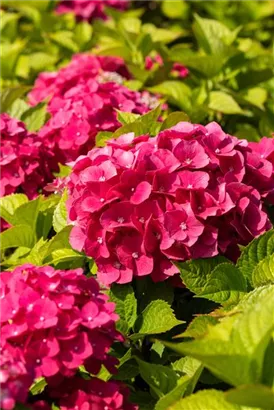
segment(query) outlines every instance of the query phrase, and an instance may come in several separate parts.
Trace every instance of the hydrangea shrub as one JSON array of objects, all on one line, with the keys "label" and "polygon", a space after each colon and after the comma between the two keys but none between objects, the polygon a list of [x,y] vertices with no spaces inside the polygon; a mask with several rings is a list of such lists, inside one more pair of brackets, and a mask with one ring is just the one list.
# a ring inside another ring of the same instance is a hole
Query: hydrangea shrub
[{"label": "hydrangea shrub", "polygon": [[48,107],[51,118],[39,132],[41,138],[54,152],[58,162],[63,163],[76,160],[79,155],[85,154],[94,147],[96,134],[100,131],[107,132],[112,132],[121,126],[117,116],[117,110],[139,114],[144,114],[158,105],[158,99],[147,92],[139,92],[131,90],[124,86],[122,82],[131,77],[122,59],[114,57],[98,57],[86,54],[80,54],[74,56],[70,64],[56,73],[41,73],[36,81],[33,89],[29,94],[29,101],[33,106],[47,98],[51,98]]},{"label": "hydrangea shrub", "polygon": [[273,180],[274,141],[266,138],[257,143],[251,143],[226,134],[217,123],[211,123],[205,126],[182,122],[150,139],[147,134],[134,139],[134,133],[123,135],[117,139],[108,141],[106,147],[93,149],[85,156],[79,157],[75,164],[68,184],[70,193],[68,204],[69,218],[74,226],[71,233],[70,240],[72,247],[94,258],[98,267],[98,278],[104,284],[132,282],[133,277],[150,275],[156,283],[176,274],[178,270],[171,261],[182,261],[190,259],[213,257],[218,254],[223,254],[234,260],[239,256],[238,244],[245,245],[272,226],[264,209],[264,201],[273,201],[274,178]]}]

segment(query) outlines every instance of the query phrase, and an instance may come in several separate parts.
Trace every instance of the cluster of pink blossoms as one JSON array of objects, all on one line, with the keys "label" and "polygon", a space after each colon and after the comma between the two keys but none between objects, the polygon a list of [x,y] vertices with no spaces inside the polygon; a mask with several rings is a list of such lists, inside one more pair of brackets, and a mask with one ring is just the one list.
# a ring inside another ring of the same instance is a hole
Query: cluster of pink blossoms
[{"label": "cluster of pink blossoms", "polygon": [[36,196],[41,189],[50,181],[53,179],[53,172],[58,170],[58,165],[55,161],[53,153],[48,146],[44,145],[41,139],[37,134],[28,132],[24,124],[6,114],[1,114],[0,119],[1,145],[1,157],[0,161],[1,171],[1,187],[0,196],[8,195],[17,192],[23,192],[31,199]]},{"label": "cluster of pink blossoms", "polygon": [[[164,63],[162,58],[158,53],[157,55],[153,57],[149,56],[146,57],[145,62],[145,68],[148,70],[153,70],[157,65],[161,67]],[[189,70],[183,65],[179,63],[174,63],[172,69],[171,73],[172,73],[181,78],[186,78],[189,74]]]},{"label": "cluster of pink blossoms", "polygon": [[179,272],[170,260],[183,261],[192,258],[200,258],[211,257],[220,253],[235,259],[238,254],[238,244],[245,244],[271,227],[263,206],[263,200],[274,201],[274,140],[264,138],[258,143],[251,143],[226,134],[217,123],[211,123],[205,126],[182,122],[171,128],[163,131],[153,138],[146,135],[135,138],[133,133],[126,134],[115,140],[109,140],[106,147],[93,149],[85,156],[80,157],[75,164],[68,184],[70,195],[67,205],[70,219],[74,226],[72,230],[70,240],[72,247],[94,258],[98,267],[98,279],[105,284],[130,282],[134,276],[151,275],[154,281],[161,281]]},{"label": "cluster of pink blossoms", "polygon": [[105,382],[96,378],[92,378],[88,381],[76,376],[67,380],[54,388],[49,387],[48,392],[51,397],[58,400],[58,405],[61,410],[73,410],[77,409],[96,410],[137,410],[138,407],[128,402],[129,390],[120,383],[113,381]]},{"label": "cluster of pink blossoms", "polygon": [[[115,322],[119,318],[114,312],[115,305],[107,301],[108,297],[100,292],[99,286],[94,278],[87,278],[80,269],[65,271],[58,271],[49,266],[43,267],[38,267],[31,265],[24,265],[17,268],[12,272],[2,272],[1,279],[1,348],[3,355],[2,362],[1,385],[5,392],[3,400],[8,404],[14,400],[24,398],[30,383],[25,367],[32,368],[34,378],[45,377],[49,380],[59,380],[65,377],[73,377],[80,365],[84,365],[90,373],[97,374],[103,364],[109,371],[114,372],[118,360],[108,354],[110,347],[114,341],[123,341],[123,337],[115,329]],[[18,357],[12,352],[18,349]],[[5,408],[13,408],[7,404]]]},{"label": "cluster of pink blossoms", "polygon": [[130,90],[122,84],[125,79],[130,77],[122,58],[98,57],[86,54],[80,54],[74,56],[70,64],[56,73],[43,73],[39,75],[29,96],[30,103],[34,105],[42,101],[47,97],[51,97],[48,107],[51,117],[47,124],[40,130],[39,134],[47,145],[54,151],[58,162],[63,163],[75,160],[80,154],[85,154],[94,147],[96,134],[100,131],[114,131],[121,126],[117,118],[117,109],[121,111],[143,114],[158,105],[158,99],[147,92],[138,92]]},{"label": "cluster of pink blossoms", "polygon": [[72,13],[76,16],[78,20],[84,20],[91,21],[95,19],[101,19],[106,20],[107,16],[105,12],[105,7],[109,7],[117,9],[122,11],[128,8],[129,2],[128,0],[61,0],[59,4],[56,9],[57,14]]}]

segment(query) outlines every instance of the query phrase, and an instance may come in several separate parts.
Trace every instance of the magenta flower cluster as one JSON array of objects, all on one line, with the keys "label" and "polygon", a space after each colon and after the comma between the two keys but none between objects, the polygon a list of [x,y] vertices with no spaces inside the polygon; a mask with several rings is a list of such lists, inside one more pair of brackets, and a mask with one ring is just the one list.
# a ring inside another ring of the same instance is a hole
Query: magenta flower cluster
[{"label": "magenta flower cluster", "polygon": [[48,392],[49,396],[58,401],[58,405],[61,410],[73,410],[77,409],[96,410],[137,410],[138,407],[128,402],[129,391],[125,386],[118,382],[112,381],[105,382],[96,378],[92,378],[88,381],[76,376],[70,379],[69,379],[55,387],[56,388],[49,386]]},{"label": "magenta flower cluster", "polygon": [[54,178],[53,172],[58,170],[58,165],[55,161],[54,155],[47,145],[44,145],[42,140],[37,134],[28,132],[24,123],[12,118],[7,114],[1,114],[0,119],[1,143],[1,158],[0,162],[1,170],[1,185],[0,196],[8,195],[17,192],[24,192],[30,199],[34,198],[45,185]]},{"label": "magenta flower cluster", "polygon": [[[95,279],[86,277],[80,269],[66,271],[54,270],[51,266],[39,267],[27,264],[16,268],[13,272],[3,272],[1,276],[1,348],[4,353],[2,360],[4,366],[2,370],[1,385],[5,392],[4,399],[5,403],[18,399],[24,399],[26,391],[30,384],[27,375],[26,367],[31,368],[35,378],[40,377],[53,378],[72,377],[80,366],[84,365],[87,371],[93,374],[97,374],[103,364],[110,372],[114,372],[118,360],[108,354],[110,347],[114,341],[123,341],[123,337],[115,329],[115,322],[119,317],[114,312],[115,304],[108,302],[108,297],[100,292],[98,284]],[[7,404],[6,409],[13,408]],[[18,386],[18,392],[13,386]]]},{"label": "magenta flower cluster", "polygon": [[51,117],[38,134],[44,139],[44,144],[49,146],[55,153],[58,162],[63,163],[74,160],[80,155],[85,154],[94,147],[96,134],[100,131],[106,131],[113,132],[122,125],[117,118],[117,110],[139,114],[144,114],[158,105],[158,99],[147,92],[138,92],[130,90],[122,84],[130,77],[123,60],[115,57],[98,57],[86,54],[80,54],[74,56],[70,64],[56,73],[42,73],[38,76],[33,89],[29,95],[29,101],[33,106],[47,98],[51,97],[48,107]]},{"label": "magenta flower cluster", "polygon": [[78,20],[82,20],[91,21],[95,19],[101,19],[105,20],[107,17],[105,10],[105,7],[109,7],[117,9],[122,11],[128,8],[129,2],[128,0],[61,0],[56,9],[57,14],[72,13],[75,15]]},{"label": "magenta flower cluster", "polygon": [[245,244],[271,227],[263,206],[263,200],[273,200],[274,186],[273,170],[274,158],[274,140],[264,138],[258,143],[251,143],[226,134],[217,123],[211,123],[205,126],[182,122],[175,126],[159,133],[156,137],[150,138],[146,135],[135,138],[133,133],[126,134],[115,140],[109,140],[105,148],[96,148],[76,161],[69,182],[70,197],[67,204],[70,220],[74,226],[71,233],[70,240],[72,247],[94,258],[98,267],[98,278],[103,284],[131,282],[134,276],[150,275],[154,281],[161,281],[179,272],[170,260],[183,261],[192,258],[200,258],[211,257],[220,253],[235,259],[238,254],[238,244]]}]

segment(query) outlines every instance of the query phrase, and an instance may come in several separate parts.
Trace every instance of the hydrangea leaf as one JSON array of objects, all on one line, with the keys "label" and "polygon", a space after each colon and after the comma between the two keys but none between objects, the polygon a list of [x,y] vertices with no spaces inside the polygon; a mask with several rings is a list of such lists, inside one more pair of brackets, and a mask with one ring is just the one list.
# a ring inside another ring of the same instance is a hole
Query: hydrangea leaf
[{"label": "hydrangea leaf", "polygon": [[137,318],[137,301],[135,297],[133,289],[131,285],[124,285],[112,284],[110,292],[110,298],[116,305],[116,311],[120,318],[120,320],[125,321],[127,326],[127,330],[133,327],[135,322]]},{"label": "hydrangea leaf", "polygon": [[30,391],[32,395],[35,395],[43,392],[47,384],[47,383],[44,377],[39,377],[41,378],[36,379],[30,388]]},{"label": "hydrangea leaf", "polygon": [[25,124],[28,131],[37,131],[45,124],[47,117],[47,108],[46,104],[42,103],[30,108],[28,110],[24,112],[22,116],[22,120]]},{"label": "hydrangea leaf", "polygon": [[191,356],[201,361],[214,374],[221,379],[235,386],[242,384],[256,383],[260,381],[263,371],[264,355],[272,333],[274,329],[273,304],[274,296],[274,286],[267,286],[264,290],[260,289],[254,291],[243,299],[230,315],[221,320],[220,323],[210,328],[204,337],[191,342],[186,342],[175,344],[162,342],[167,346],[182,354]]},{"label": "hydrangea leaf", "polygon": [[54,212],[53,217],[53,225],[54,229],[57,233],[59,232],[68,225],[67,220],[67,211],[66,207],[67,195],[67,191],[65,190]]},{"label": "hydrangea leaf", "polygon": [[169,410],[203,410],[207,409],[214,410],[260,410],[259,408],[249,407],[244,406],[244,407],[234,404],[228,402],[225,397],[225,395],[222,391],[212,390],[206,390],[200,391],[190,396],[180,400],[175,404],[170,407],[169,406]]},{"label": "hydrangea leaf", "polygon": [[216,325],[219,321],[217,319],[211,316],[205,315],[201,316],[198,316],[194,318],[185,331],[181,334],[176,336],[176,338],[185,338],[183,337],[199,338],[205,335],[208,329],[208,327]]},{"label": "hydrangea leaf", "polygon": [[139,118],[141,117],[139,116],[141,115],[128,112],[124,112],[117,110],[117,117],[119,122],[123,125],[129,124],[135,121]]},{"label": "hydrangea leaf", "polygon": [[156,85],[147,89],[153,93],[158,93],[163,95],[167,97],[168,101],[176,105],[187,112],[191,109],[189,98],[191,94],[190,88],[185,84],[179,81],[169,80],[171,81],[165,81],[157,85]]},{"label": "hydrangea leaf", "polygon": [[233,265],[229,263],[222,263],[217,266],[212,272],[205,285],[201,293],[199,293],[199,297],[203,297],[226,306],[230,305],[237,304],[241,298],[246,292],[246,282],[244,277],[238,269]]},{"label": "hydrangea leaf", "polygon": [[1,113],[6,112],[10,109],[15,101],[16,100],[22,96],[27,93],[30,88],[31,87],[23,86],[19,86],[21,87],[17,87],[7,88],[3,89],[1,95]]},{"label": "hydrangea leaf", "polygon": [[23,113],[29,109],[29,105],[22,99],[18,98],[12,104],[7,111],[7,112],[10,116],[19,120],[20,120]]},{"label": "hydrangea leaf", "polygon": [[215,111],[220,112],[226,114],[244,114],[244,112],[238,104],[233,97],[226,93],[221,91],[212,91],[209,95],[209,108]]},{"label": "hydrangea leaf", "polygon": [[159,334],[167,331],[178,325],[183,323],[183,321],[177,320],[172,309],[166,301],[160,300],[155,300],[150,303],[144,310],[135,323],[135,327],[138,333],[131,336],[132,340],[133,339],[139,338],[145,335]]},{"label": "hydrangea leaf", "polygon": [[270,255],[274,252],[274,230],[270,230],[264,234],[259,237],[254,239],[250,244],[246,246],[242,252],[240,257],[237,262],[237,266],[250,283],[252,282],[252,275],[255,268],[261,260]]},{"label": "hydrangea leaf", "polygon": [[37,197],[37,198],[31,201],[24,203],[17,208],[14,213],[14,219],[13,224],[16,225],[22,225],[22,224],[30,226],[30,227],[34,232],[36,231],[36,227],[38,216],[40,206],[41,202],[41,197]]},{"label": "hydrangea leaf", "polygon": [[269,283],[274,283],[274,254],[268,256],[259,262],[259,263],[253,271],[252,276],[252,284],[256,289],[256,287],[265,285]]},{"label": "hydrangea leaf", "polygon": [[34,233],[32,229],[29,225],[18,225],[16,226],[8,229],[0,234],[1,249],[3,250],[6,249],[10,248],[23,247],[30,248],[34,245],[35,241],[35,237]]},{"label": "hydrangea leaf", "polygon": [[95,139],[96,143],[96,147],[104,147],[107,140],[108,140],[113,137],[111,136],[114,135],[110,132],[106,131],[102,131],[97,133]]},{"label": "hydrangea leaf", "polygon": [[191,260],[186,262],[176,264],[180,270],[180,274],[184,284],[193,292],[198,295],[203,292],[203,290],[213,271],[215,267],[222,263],[227,262],[227,259],[221,256],[212,258]]},{"label": "hydrangea leaf", "polygon": [[240,405],[253,407],[257,407],[262,409],[269,410],[273,409],[274,399],[274,393],[272,389],[266,386],[259,384],[252,384],[240,386],[235,389],[228,390],[225,394],[225,397],[228,402],[234,403]]},{"label": "hydrangea leaf", "polygon": [[178,111],[179,112],[174,112],[172,113],[166,118],[161,127],[161,131],[166,129],[170,128],[175,125],[182,121],[188,121],[190,120],[188,115],[186,113]]},{"label": "hydrangea leaf", "polygon": [[6,221],[11,224],[14,224],[14,214],[17,208],[24,204],[28,202],[28,199],[26,195],[22,194],[10,194],[12,195],[5,196],[1,198],[0,199],[0,216]]},{"label": "hydrangea leaf", "polygon": [[138,364],[141,376],[159,398],[162,397],[176,387],[177,381],[177,376],[175,372],[169,367],[145,362],[136,357],[135,358]]}]

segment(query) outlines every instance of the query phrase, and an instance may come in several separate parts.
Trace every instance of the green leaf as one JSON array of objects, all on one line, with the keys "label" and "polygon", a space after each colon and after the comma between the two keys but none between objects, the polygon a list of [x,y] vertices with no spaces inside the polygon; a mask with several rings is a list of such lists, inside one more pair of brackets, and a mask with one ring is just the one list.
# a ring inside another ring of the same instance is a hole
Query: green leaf
[{"label": "green leaf", "polygon": [[112,136],[113,138],[117,138],[121,135],[132,132],[136,133],[135,134],[135,136],[137,136],[148,133],[152,133],[155,127],[155,123],[157,123],[157,121],[161,113],[161,104],[154,109],[143,115],[133,122],[127,124],[116,130]]},{"label": "green leaf", "polygon": [[177,402],[177,403],[168,408],[171,410],[260,410],[259,408],[255,409],[254,407],[250,408],[251,407],[241,407],[235,404],[230,403],[225,399],[225,395],[222,391],[212,390],[208,390],[198,391],[198,392]]},{"label": "green leaf", "polygon": [[74,34],[74,39],[76,42],[76,44],[78,44],[83,47],[85,45],[91,41],[93,30],[92,25],[85,21],[80,21],[76,26]]},{"label": "green leaf", "polygon": [[135,297],[133,289],[131,285],[121,285],[115,284],[111,286],[110,297],[111,301],[115,302],[116,306],[115,312],[119,315],[121,321],[125,321],[127,326],[127,330],[133,327],[135,322],[137,318],[137,301]]},{"label": "green leaf", "polygon": [[102,131],[97,133],[95,139],[96,143],[96,147],[104,147],[107,140],[110,140],[108,139],[112,138],[113,134],[112,132]]},{"label": "green leaf", "polygon": [[71,249],[60,249],[53,251],[51,256],[52,260],[49,261],[49,263],[56,266],[57,265],[61,263],[70,262],[70,261],[77,262],[81,265],[82,262],[84,262],[84,255],[78,253]]},{"label": "green leaf", "polygon": [[189,337],[197,339],[198,338],[202,337],[207,333],[208,329],[208,327],[216,325],[218,322],[218,320],[212,316],[202,315],[203,316],[198,316],[194,318],[185,331],[181,334],[176,336],[176,338],[185,337]]},{"label": "green leaf", "polygon": [[273,72],[271,68],[264,68],[266,69],[258,70],[248,70],[244,72],[239,73],[236,79],[238,83],[238,87],[240,90],[250,88],[255,86],[259,84],[260,83],[265,82],[273,78]]},{"label": "green leaf", "polygon": [[171,19],[175,19],[184,17],[188,10],[188,7],[185,1],[181,0],[177,0],[176,3],[172,0],[163,0],[161,3],[161,7],[163,14],[167,17]]},{"label": "green leaf", "polygon": [[22,114],[22,121],[24,121],[28,130],[31,131],[37,131],[45,124],[47,116],[47,107],[45,103],[41,103],[33,107],[30,108]]},{"label": "green leaf", "polygon": [[19,86],[21,87],[17,87],[7,88],[3,89],[1,93],[1,113],[6,112],[10,109],[15,100],[16,100],[25,94],[30,88],[31,87],[23,86]]},{"label": "green leaf", "polygon": [[137,320],[135,327],[138,331],[138,333],[133,335],[132,338],[138,338],[144,335],[158,334],[163,333],[182,323],[183,321],[177,320],[172,309],[168,304],[168,303],[162,300],[155,300],[150,303],[144,310]]},{"label": "green leaf", "polygon": [[[22,52],[26,45],[26,42],[20,39],[18,39],[11,44],[6,43],[2,43],[1,48],[1,74],[2,78],[9,79],[10,79],[14,78],[15,74],[16,65],[21,52]],[[2,109],[4,113],[5,109],[2,105]],[[19,95],[15,98],[17,98],[21,95]]]},{"label": "green leaf", "polygon": [[49,53],[39,52],[35,52],[30,55],[29,62],[29,67],[38,72],[45,70],[49,67],[52,66],[57,63],[58,57],[50,54]]},{"label": "green leaf", "polygon": [[220,56],[220,54],[226,52],[226,46],[230,45],[235,39],[239,29],[233,32],[230,31],[225,25],[218,21],[210,19],[202,18],[196,14],[194,15],[195,21],[193,28],[195,35],[200,45],[204,50],[208,54],[215,54]]},{"label": "green leaf", "polygon": [[213,301],[217,303],[220,303],[225,306],[232,305],[238,303],[241,298],[247,291],[246,286],[246,282],[244,277],[239,270],[239,269],[230,263],[222,263],[217,266],[212,272],[203,289],[199,296]]},{"label": "green leaf", "polygon": [[117,116],[118,121],[123,125],[129,124],[135,121],[139,118],[140,118],[140,115],[138,114],[131,113],[119,111],[120,110],[116,110],[118,115]]},{"label": "green leaf", "polygon": [[23,247],[31,248],[35,242],[35,236],[33,231],[30,226],[26,225],[18,225],[16,226],[8,229],[0,234],[1,249],[6,249],[10,248]]},{"label": "green leaf", "polygon": [[274,254],[272,254],[260,261],[259,263],[253,271],[252,274],[252,284],[254,288],[261,286],[266,285],[270,283],[274,284]]},{"label": "green leaf", "polygon": [[198,295],[203,292],[203,290],[211,275],[215,267],[222,263],[228,262],[228,260],[221,256],[217,256],[217,257],[205,259],[198,259],[176,264],[180,270],[180,274],[184,284],[194,293]]},{"label": "green leaf", "polygon": [[219,91],[211,91],[209,95],[209,108],[215,111],[220,112],[226,114],[243,114],[244,112],[232,96],[223,92]]},{"label": "green leaf", "polygon": [[169,80],[171,81],[165,81],[162,83],[152,87],[149,87],[148,90],[149,91],[156,94],[158,93],[167,97],[169,102],[176,105],[182,109],[188,111],[190,108],[190,104],[189,99],[191,92],[190,88],[182,82]]},{"label": "green leaf", "polygon": [[24,203],[18,207],[16,209],[14,213],[13,220],[13,224],[16,225],[28,225],[32,230],[34,233],[36,230],[36,226],[40,205],[41,201],[41,197],[40,196],[35,199],[31,201]]},{"label": "green leaf", "polygon": [[244,93],[243,98],[249,103],[262,110],[264,110],[264,103],[266,102],[268,95],[267,90],[263,89],[265,88],[256,87],[254,88],[248,89],[246,93]]},{"label": "green leaf", "polygon": [[36,395],[43,392],[47,384],[47,383],[44,377],[39,377],[41,378],[36,379],[30,388],[30,391],[32,395]]},{"label": "green leaf", "polygon": [[252,278],[253,272],[257,265],[262,260],[266,257],[271,255],[274,251],[274,230],[270,230],[264,234],[257,238],[256,238],[246,246],[242,252],[240,257],[237,262],[237,266],[242,273],[251,284],[252,282]]},{"label": "green leaf", "polygon": [[264,409],[269,410],[273,409],[274,399],[274,393],[272,389],[266,386],[259,384],[252,384],[240,386],[235,389],[228,390],[225,394],[226,401],[233,403],[244,406],[256,407]]},{"label": "green leaf", "polygon": [[53,225],[54,229],[57,233],[59,232],[68,225],[67,220],[67,215],[66,202],[68,197],[67,190],[65,190],[54,212],[53,217]]},{"label": "green leaf", "polygon": [[50,34],[50,38],[56,43],[62,47],[69,50],[70,51],[75,52],[79,51],[79,48],[76,43],[73,39],[73,34],[72,32],[63,30],[64,31],[59,31],[55,33]]},{"label": "green leaf", "polygon": [[258,383],[262,377],[264,361],[264,355],[274,329],[274,319],[273,314],[274,302],[274,286],[266,286],[250,293],[243,299],[230,315],[222,319],[219,324],[209,328],[207,333],[200,339],[194,341],[175,344],[164,342],[162,343],[182,354],[191,356],[201,361],[214,375],[228,383],[235,386],[243,384]]},{"label": "green leaf", "polygon": [[141,376],[159,398],[162,397],[173,389],[176,385],[177,381],[177,377],[175,372],[171,368],[164,366],[145,362],[136,357],[135,358],[138,364]]},{"label": "green leaf", "polygon": [[14,214],[17,208],[21,206],[23,204],[28,202],[28,197],[24,194],[13,194],[0,198],[0,216],[6,221],[12,225],[14,224]]},{"label": "green leaf", "polygon": [[8,109],[7,112],[10,116],[19,120],[21,119],[23,113],[29,109],[29,106],[24,100],[17,98]]},{"label": "green leaf", "polygon": [[180,122],[188,122],[190,121],[189,117],[186,113],[177,111],[179,112],[174,112],[168,115],[168,116],[163,123],[161,127],[161,131],[167,129],[168,129],[174,126]]}]

